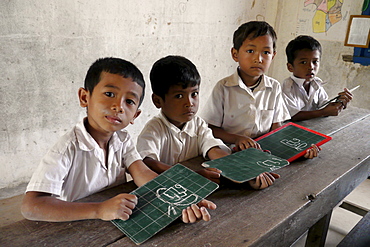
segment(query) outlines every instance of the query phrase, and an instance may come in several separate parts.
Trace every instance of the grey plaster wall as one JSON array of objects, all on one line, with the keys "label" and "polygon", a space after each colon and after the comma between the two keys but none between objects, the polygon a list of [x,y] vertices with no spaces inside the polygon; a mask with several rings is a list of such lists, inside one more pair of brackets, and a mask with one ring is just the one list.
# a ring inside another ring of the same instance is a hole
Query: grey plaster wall
[{"label": "grey plaster wall", "polygon": [[[232,32],[243,22],[258,19],[263,19],[273,24],[276,16],[276,2],[266,7],[267,1],[237,0],[226,1],[222,0],[146,0],[142,1],[118,0],[101,1],[97,0],[37,0],[33,1],[21,0],[1,0],[0,5],[0,65],[2,76],[0,84],[0,198],[22,193],[24,188],[41,158],[52,144],[86,114],[78,105],[77,91],[83,84],[85,74],[91,63],[100,57],[113,56],[121,57],[131,61],[141,69],[149,84],[148,74],[153,63],[161,57],[171,54],[185,55],[196,64],[203,79],[201,87],[201,103],[205,101],[217,80],[233,72],[236,65],[231,58],[230,53]],[[134,125],[129,127],[129,131],[135,137],[148,119],[159,112],[154,108],[150,99],[150,86],[148,86],[145,100],[141,108],[143,112]]]}]

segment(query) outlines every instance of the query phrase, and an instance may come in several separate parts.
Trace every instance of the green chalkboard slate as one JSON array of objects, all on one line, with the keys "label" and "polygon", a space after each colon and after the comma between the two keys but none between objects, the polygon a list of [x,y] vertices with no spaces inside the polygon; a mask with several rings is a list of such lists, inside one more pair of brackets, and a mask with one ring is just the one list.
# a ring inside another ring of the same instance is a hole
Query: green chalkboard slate
[{"label": "green chalkboard slate", "polygon": [[196,204],[211,193],[218,188],[217,184],[209,180],[180,164],[177,164],[144,185],[131,192],[138,197],[138,203],[134,209],[129,219],[125,221],[119,220],[114,220],[111,222],[130,238],[135,244],[140,244],[147,240],[168,225],[177,218],[182,215],[182,210],[192,204]]},{"label": "green chalkboard slate", "polygon": [[290,162],[302,156],[306,153],[306,150],[310,148],[311,144],[315,144],[319,146],[333,139],[330,137],[297,124],[291,122],[254,140],[260,144],[262,149],[270,151],[273,155],[280,157],[289,161]]},{"label": "green chalkboard slate", "polygon": [[221,175],[233,181],[238,183],[242,183],[252,179],[264,172],[270,172],[280,168],[289,164],[287,160],[281,158],[262,151],[254,148],[249,148],[215,160],[207,161],[202,164],[205,167],[209,167],[216,168],[222,171]]}]

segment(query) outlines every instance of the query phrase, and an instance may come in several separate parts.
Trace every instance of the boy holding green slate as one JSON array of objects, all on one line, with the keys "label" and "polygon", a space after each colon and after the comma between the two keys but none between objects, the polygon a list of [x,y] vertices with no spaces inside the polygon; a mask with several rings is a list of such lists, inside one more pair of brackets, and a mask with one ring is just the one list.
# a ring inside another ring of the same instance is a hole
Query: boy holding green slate
[{"label": "boy holding green slate", "polygon": [[[158,175],[145,165],[137,151],[128,132],[124,129],[138,117],[141,111],[139,108],[144,96],[145,83],[142,74],[136,66],[129,62],[118,58],[101,58],[92,64],[86,75],[84,88],[80,88],[78,92],[81,107],[87,108],[87,116],[57,142],[44,157],[32,177],[27,187],[21,210],[26,219],[41,221],[70,221],[88,219],[112,220],[117,219],[127,220],[138,202],[136,196],[131,194],[120,194],[103,202],[89,203],[73,202],[110,186],[126,182],[126,170],[130,173],[136,185],[140,187]],[[205,207],[214,209],[216,204],[203,199],[198,205],[192,205],[189,210],[183,211],[183,222],[194,222],[199,219],[209,220],[209,215]]]},{"label": "boy holding green slate", "polygon": [[[204,157],[212,160],[226,156],[231,153],[221,140],[214,138],[205,121],[196,115],[199,104],[199,87],[201,79],[195,65],[189,60],[180,56],[167,56],[155,62],[150,73],[150,78],[153,92],[152,99],[156,107],[161,109],[160,114],[152,118],[145,126],[138,138],[137,148],[145,163],[152,169],[158,173],[161,173],[177,163],[183,161],[202,155]],[[248,182],[254,189],[263,189],[273,184],[275,179],[280,175],[273,173],[262,173],[255,179]],[[217,169],[204,168],[196,172],[213,181],[219,182],[220,175],[221,171]]]}]

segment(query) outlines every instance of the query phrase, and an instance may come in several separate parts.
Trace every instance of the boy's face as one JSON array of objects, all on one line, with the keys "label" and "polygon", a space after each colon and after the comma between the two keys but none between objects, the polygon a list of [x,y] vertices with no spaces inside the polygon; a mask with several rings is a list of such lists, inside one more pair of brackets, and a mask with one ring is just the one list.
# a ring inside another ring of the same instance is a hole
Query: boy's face
[{"label": "boy's face", "polygon": [[88,131],[92,134],[97,133],[110,135],[117,131],[126,127],[129,123],[133,123],[134,119],[140,114],[140,110],[138,108],[143,88],[130,78],[124,78],[120,75],[102,72],[100,81],[95,87],[92,93],[81,87],[79,91],[80,105],[83,107],[87,107],[88,125]]},{"label": "boy's face", "polygon": [[184,89],[179,85],[175,85],[170,87],[168,92],[165,96],[164,101],[160,96],[153,94],[153,102],[157,108],[161,108],[163,113],[167,118],[170,122],[180,129],[185,125],[185,123],[193,119],[198,110],[199,102],[199,85],[192,87],[188,87]]},{"label": "boy's face", "polygon": [[240,70],[241,76],[243,80],[251,81],[255,81],[263,74],[267,71],[275,55],[273,48],[273,41],[270,35],[263,35],[265,36],[260,36],[251,40],[247,38],[243,43],[241,47],[237,50],[234,48],[231,49],[233,59],[239,63]]},{"label": "boy's face", "polygon": [[304,49],[302,50],[297,51],[296,57],[293,63],[293,64],[288,63],[287,66],[288,66],[288,70],[293,73],[294,76],[300,78],[305,79],[305,81],[310,81],[314,79],[314,78],[317,74],[319,70],[320,55],[321,55],[319,51],[315,50]]}]

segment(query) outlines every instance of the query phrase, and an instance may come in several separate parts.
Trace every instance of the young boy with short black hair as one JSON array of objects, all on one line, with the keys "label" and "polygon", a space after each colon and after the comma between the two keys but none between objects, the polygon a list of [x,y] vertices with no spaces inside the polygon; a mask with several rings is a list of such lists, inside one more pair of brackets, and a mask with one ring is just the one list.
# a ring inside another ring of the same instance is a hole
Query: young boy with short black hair
[{"label": "young boy with short black hair", "polygon": [[[214,138],[205,121],[196,115],[199,105],[199,88],[201,79],[196,67],[191,61],[184,57],[180,56],[167,56],[156,61],[153,66],[150,73],[150,78],[153,92],[152,99],[156,107],[161,109],[160,114],[152,118],[145,126],[138,138],[137,148],[144,161],[150,168],[159,173],[164,171],[179,162],[187,160],[201,155],[212,160],[226,156],[231,153],[221,140]],[[264,188],[272,184],[279,175],[272,173],[263,173],[254,180],[249,182],[252,187],[258,189]],[[216,169],[211,169],[205,168],[197,172],[213,181],[219,182],[220,171]]]},{"label": "young boy with short black hair", "polygon": [[[235,73],[219,81],[215,86],[203,112],[202,116],[213,131],[214,136],[221,139],[227,144],[234,145],[236,150],[243,150],[251,147],[260,148],[259,144],[252,139],[278,128],[285,121],[291,118],[283,100],[280,84],[278,81],[265,75],[276,53],[276,43],[277,37],[275,31],[267,22],[261,21],[251,21],[241,25],[234,33],[233,38],[233,46],[231,50],[231,54],[234,61],[239,65]],[[319,150],[315,145],[313,148],[309,149],[305,155],[306,159],[316,157]]]},{"label": "young boy with short black hair", "polygon": [[322,49],[321,44],[311,36],[301,35],[290,41],[286,48],[287,64],[287,68],[292,74],[289,78],[285,79],[282,86],[283,97],[290,114],[293,121],[298,121],[327,116],[337,116],[341,110],[346,108],[347,105],[352,98],[352,94],[346,89],[338,94],[340,96],[336,102],[330,103],[326,106],[322,107],[328,100],[328,96],[325,90],[322,86],[322,80],[316,76],[319,71]]},{"label": "young boy with short black hair", "polygon": [[[29,182],[22,205],[22,213],[26,219],[44,221],[70,221],[88,219],[96,219],[109,220],[118,219],[127,220],[130,216],[137,203],[137,196],[130,194],[120,194],[103,202],[91,203],[82,203],[74,201],[113,185],[126,182],[126,170],[130,173],[136,185],[141,186],[157,176],[157,174],[147,167],[142,161],[128,132],[124,129],[140,115],[139,107],[144,97],[145,83],[142,74],[136,66],[129,62],[118,58],[103,58],[93,62],[86,75],[84,88],[80,88],[78,92],[80,106],[87,108],[87,116],[55,144],[44,157]],[[183,213],[184,221],[193,222],[200,218],[210,220],[207,210],[200,211],[197,206]],[[199,205],[214,209],[216,205],[204,199]]]}]

